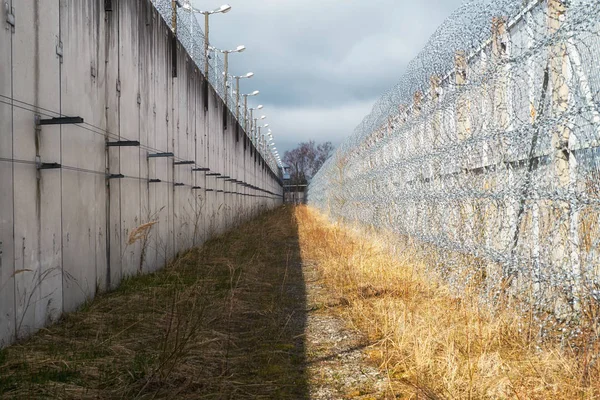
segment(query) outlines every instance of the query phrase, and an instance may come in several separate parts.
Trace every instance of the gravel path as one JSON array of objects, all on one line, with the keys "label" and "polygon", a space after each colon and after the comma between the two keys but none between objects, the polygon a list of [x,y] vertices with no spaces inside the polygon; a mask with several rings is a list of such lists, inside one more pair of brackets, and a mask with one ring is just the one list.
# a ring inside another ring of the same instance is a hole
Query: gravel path
[{"label": "gravel path", "polygon": [[348,305],[346,300],[337,298],[320,282],[317,269],[314,265],[306,264],[303,269],[306,286],[308,312],[306,332],[306,358],[310,400],[339,399],[386,399],[387,378],[381,374],[377,368],[369,362],[367,354],[368,346],[366,339],[358,332],[349,328],[342,316],[342,308]]}]

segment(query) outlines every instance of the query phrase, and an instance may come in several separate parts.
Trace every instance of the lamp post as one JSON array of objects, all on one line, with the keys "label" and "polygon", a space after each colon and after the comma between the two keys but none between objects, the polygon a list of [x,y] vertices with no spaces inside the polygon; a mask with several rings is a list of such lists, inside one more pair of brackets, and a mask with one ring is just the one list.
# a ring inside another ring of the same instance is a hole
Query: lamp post
[{"label": "lamp post", "polygon": [[239,123],[239,118],[240,94],[240,90],[239,85],[240,79],[248,78],[252,78],[255,74],[252,72],[250,72],[245,75],[239,76],[233,76],[233,77],[236,81],[236,117]]},{"label": "lamp post", "polygon": [[[189,12],[201,14],[205,15],[205,28],[204,53],[205,59],[204,74],[206,79],[208,80],[209,66],[208,60],[209,42],[209,16],[213,14],[222,13],[226,13],[231,10],[231,6],[227,4],[223,5],[219,8],[211,11],[205,11],[199,10],[193,7],[188,3],[186,3],[180,6]],[[172,2],[180,4],[178,0]]]},{"label": "lamp post", "polygon": [[[262,148],[264,140],[262,140],[261,132],[261,128],[265,128],[269,127],[269,124],[265,124],[265,125],[258,127],[258,134],[259,146],[260,150],[259,151],[261,155],[264,155],[264,152]],[[263,119],[262,116],[261,119]]]},{"label": "lamp post", "polygon": [[[249,108],[250,112],[250,130],[251,132],[253,128],[252,124],[253,118],[253,111],[255,110],[259,110],[263,108],[263,105],[260,105],[255,108]],[[247,121],[247,113],[248,109],[245,106],[246,111],[245,116],[245,123],[246,131],[248,134]]]},{"label": "lamp post", "polygon": [[[263,120],[267,118],[265,115],[262,115],[259,119],[259,120]],[[269,126],[269,124],[265,124],[264,126],[265,128]]]},{"label": "lamp post", "polygon": [[251,132],[252,134],[252,140],[256,147],[258,148],[258,133],[257,124],[258,118],[254,118],[253,120],[254,122],[251,128],[252,128]]},{"label": "lamp post", "polygon": [[[252,138],[254,143],[257,144],[258,144],[258,139],[259,139],[258,135],[259,131],[257,128],[258,127],[257,123],[259,119],[258,117],[254,119],[253,129],[252,133],[253,133]],[[264,116],[260,117],[261,120],[266,119],[266,116],[262,115]]]},{"label": "lamp post", "polygon": [[245,122],[245,127],[246,133],[248,128],[247,125],[247,97],[250,96],[255,96],[259,94],[260,92],[257,90],[249,94],[244,94],[244,102],[245,114],[245,118],[246,124]]},{"label": "lamp post", "polygon": [[224,90],[224,101],[226,106],[228,105],[227,100],[227,83],[229,75],[228,74],[228,57],[230,53],[239,53],[243,52],[246,48],[242,44],[233,50],[223,50],[215,48],[211,46],[209,49],[224,54],[224,80],[223,84]]}]

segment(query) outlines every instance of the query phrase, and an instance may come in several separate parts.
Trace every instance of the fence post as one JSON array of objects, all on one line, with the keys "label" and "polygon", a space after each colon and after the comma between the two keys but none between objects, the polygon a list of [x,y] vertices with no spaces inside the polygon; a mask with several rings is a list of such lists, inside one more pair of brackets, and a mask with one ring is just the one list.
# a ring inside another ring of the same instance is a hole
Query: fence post
[{"label": "fence post", "polygon": [[[421,91],[416,91],[413,96],[413,105],[412,112],[413,120],[415,120],[421,115],[423,95]],[[422,132],[419,131],[419,126],[418,128],[414,123],[411,128],[411,150],[414,152],[419,150],[419,144],[422,139]]]},{"label": "fence post", "polygon": [[[572,300],[574,309],[579,309],[581,276],[578,251],[579,246],[578,227],[578,214],[576,210],[575,192],[576,188],[576,160],[570,149],[571,129],[566,121],[561,120],[568,111],[569,103],[569,88],[568,83],[570,76],[566,42],[556,39],[550,49],[550,81],[552,89],[552,116],[557,123],[552,134],[553,164],[557,188],[560,198],[557,205],[558,213],[556,220],[558,225],[555,229],[552,257],[553,264],[569,273],[572,279]],[[548,0],[548,33],[550,37],[557,34],[564,20],[566,9],[565,4],[559,0]]]},{"label": "fence post", "polygon": [[[540,268],[540,204],[544,203],[539,200],[532,201],[531,222],[531,246],[532,260],[531,264],[533,281],[532,284],[534,299],[540,297],[541,288],[540,284],[541,280],[542,272]],[[538,111],[536,108],[535,89],[535,65],[533,57],[531,56],[527,59],[528,87],[528,92],[530,123],[532,126],[536,124]],[[530,10],[525,16],[527,37],[527,49],[530,50],[534,47],[535,33],[533,17]],[[533,180],[533,175],[528,178]],[[533,170],[528,173],[533,174]],[[533,162],[531,159],[529,162]]]},{"label": "fence post", "polygon": [[459,143],[465,140],[470,136],[471,130],[469,118],[468,114],[469,110],[469,104],[466,96],[459,91],[467,84],[468,65],[465,51],[458,51],[455,55],[455,68],[456,72],[455,77],[455,83],[459,92],[457,98],[456,114],[457,116],[457,132]]},{"label": "fence post", "polygon": [[[441,91],[440,86],[441,81],[440,77],[435,75],[430,77],[430,96],[432,100],[431,144],[430,151],[435,152],[440,143],[440,111],[438,107],[440,100],[440,95]],[[437,156],[434,156],[429,163],[430,175],[430,179],[428,183],[430,193],[435,194],[441,192],[441,164]],[[440,209],[436,201],[432,201],[429,210],[429,215],[428,220],[433,234],[437,236],[440,233],[442,224],[439,217],[440,213]]]},{"label": "fence post", "polygon": [[507,107],[507,89],[508,85],[507,78],[502,61],[508,57],[508,46],[506,24],[506,17],[494,17],[492,20],[492,59],[494,64],[502,69],[498,71],[498,78],[495,86],[494,97],[495,123],[498,129],[505,131],[509,125],[509,117]]},{"label": "fence post", "polygon": [[[439,76],[430,76],[430,94],[434,108],[437,108],[440,100],[440,95],[441,91],[440,86],[441,80]],[[439,144],[440,118],[440,114],[438,110],[434,110],[433,115],[431,127],[432,129],[432,144],[435,149]]]},{"label": "fence post", "polygon": [[[496,79],[493,85],[493,127],[503,134],[505,140],[500,140],[495,143],[496,147],[500,152],[500,157],[496,161],[500,163],[505,163],[505,168],[498,166],[500,171],[504,173],[505,178],[497,177],[501,180],[500,185],[509,189],[509,197],[504,200],[504,204],[497,205],[496,210],[497,220],[494,225],[504,227],[494,239],[498,252],[512,254],[510,251],[513,237],[517,229],[516,206],[516,199],[513,192],[516,188],[514,186],[515,181],[511,162],[515,160],[510,157],[511,144],[507,140],[509,133],[510,119],[507,106],[508,100],[508,90],[509,86],[508,75],[504,62],[508,56],[507,21],[505,17],[493,17],[492,22],[492,64],[495,68]],[[507,289],[512,283],[516,261],[509,257],[504,262],[503,271],[502,271],[505,282],[503,289]]]},{"label": "fence post", "polygon": [[[413,107],[412,112],[414,121],[411,127],[411,138],[410,142],[413,144],[411,149],[414,154],[418,153],[422,147],[421,146],[423,136],[423,132],[421,130],[421,123],[417,123],[416,121],[421,114],[422,108],[423,93],[420,91],[416,91],[413,96]],[[414,217],[415,226],[422,226],[423,222],[419,207],[421,203],[414,200],[412,202],[412,209]],[[417,185],[417,182],[422,181],[422,172],[418,170],[418,174],[413,172],[412,180],[414,181],[413,186]]]},{"label": "fence post", "polygon": [[[469,184],[470,174],[468,170],[470,165],[468,147],[461,144],[471,137],[471,124],[469,116],[470,106],[467,93],[462,93],[468,81],[468,61],[465,51],[456,51],[454,60],[455,66],[455,82],[458,94],[456,100],[456,119],[457,139],[463,150],[455,155],[458,159],[457,165],[459,169],[457,172],[456,184],[463,188]],[[462,246],[465,246],[467,239],[472,237],[472,227],[471,225],[473,212],[471,201],[465,198],[458,200],[457,208],[458,212],[455,230],[456,237]]]}]

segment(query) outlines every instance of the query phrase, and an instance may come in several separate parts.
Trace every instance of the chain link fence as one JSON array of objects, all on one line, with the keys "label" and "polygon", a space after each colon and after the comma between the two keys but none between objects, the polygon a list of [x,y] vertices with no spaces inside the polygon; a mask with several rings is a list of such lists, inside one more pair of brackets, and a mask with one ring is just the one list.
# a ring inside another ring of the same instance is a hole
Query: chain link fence
[{"label": "chain link fence", "polygon": [[508,296],[524,312],[533,310],[541,336],[550,329],[566,331],[570,335],[581,335],[581,319],[596,320],[600,297],[600,2],[588,0],[559,1],[477,0],[465,4],[444,22],[417,58],[412,61],[398,84],[382,96],[352,135],[314,177],[309,188],[309,203],[335,217],[392,232],[436,254],[432,267],[458,294],[475,284],[481,289],[481,300],[494,310]]}]

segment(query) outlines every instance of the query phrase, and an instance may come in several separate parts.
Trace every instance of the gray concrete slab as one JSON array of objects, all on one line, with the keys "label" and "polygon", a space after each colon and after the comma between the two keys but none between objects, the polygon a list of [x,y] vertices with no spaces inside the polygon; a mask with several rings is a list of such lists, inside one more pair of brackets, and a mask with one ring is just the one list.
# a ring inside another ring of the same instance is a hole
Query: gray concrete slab
[{"label": "gray concrete slab", "polygon": [[[99,39],[104,37],[104,32],[93,27],[105,26],[100,21],[102,12],[98,3],[70,1],[61,4],[61,40],[63,44],[63,59],[61,73],[61,106],[63,115],[80,116],[86,121],[81,125],[66,125],[61,128],[61,149],[63,169],[62,190],[62,217],[63,231],[64,311],[73,311],[85,300],[93,298],[97,286],[106,288],[106,267],[102,264],[106,257],[106,250],[101,248],[104,242],[101,232],[106,230],[105,180],[105,134],[106,126],[105,115],[97,112],[97,105],[105,102],[106,92],[102,78],[103,71],[99,71],[99,60],[104,58],[104,48]],[[76,171],[65,168],[76,168],[80,170]]]},{"label": "gray concrete slab", "polygon": [[[22,338],[57,318],[61,312],[74,310],[101,290],[117,287],[123,276],[154,271],[183,251],[230,227],[244,207],[253,212],[276,203],[268,199],[216,192],[243,190],[236,185],[192,170],[192,165],[174,166],[172,158],[148,158],[148,153],[173,152],[178,160],[194,160],[195,166],[265,187],[274,187],[268,176],[261,172],[249,145],[244,151],[242,139],[236,141],[234,120],[230,117],[227,130],[223,131],[223,102],[210,87],[208,111],[203,103],[203,77],[180,46],[178,50],[178,78],[173,77],[171,32],[148,0],[125,0],[115,3],[112,12],[105,12],[102,2],[22,0],[15,9],[18,23],[14,33],[9,29],[0,32],[0,128],[0,184],[8,188],[0,193],[0,240],[3,246],[0,261],[0,346],[13,341],[16,333]],[[63,115],[84,117],[85,123],[76,125],[48,125],[37,131],[34,123],[36,113],[51,118]],[[128,243],[129,236],[139,225],[157,220],[147,243]],[[63,169],[36,170],[36,160],[60,163]],[[117,140],[139,140],[140,147],[106,147]],[[122,178],[106,179],[110,174],[123,174]],[[149,184],[148,179],[160,179],[161,183]],[[192,186],[213,189],[192,191]],[[175,188],[175,181],[185,184]],[[13,108],[13,95],[18,101]]]},{"label": "gray concrete slab", "polygon": [[[60,170],[37,171],[34,164],[20,164],[14,173],[14,237],[20,239],[14,241],[15,267],[20,264],[19,273],[15,275],[16,326],[18,337],[27,336],[57,317],[62,310],[61,276],[60,205]],[[52,128],[40,130],[36,136],[35,114],[55,115],[60,109],[58,92],[59,78],[59,59],[57,55],[59,10],[58,3],[40,5],[38,1],[26,0],[15,7],[15,14],[19,13],[19,22],[15,27],[12,58],[13,96],[19,100],[20,107],[13,111],[13,158],[35,163],[37,155],[42,162],[60,162],[60,129]]]},{"label": "gray concrete slab", "polygon": [[[121,136],[131,140],[140,140],[140,118],[139,101],[140,97],[139,80],[139,39],[138,18],[144,18],[140,15],[139,2],[126,1],[117,3],[119,10],[119,72],[121,88],[120,95],[120,116],[119,123]],[[123,262],[122,267],[123,276],[130,276],[136,274],[140,267],[141,253],[141,243],[138,241],[128,244],[129,234],[144,223],[141,216],[140,169],[140,164],[145,158],[147,153],[145,149],[139,148],[129,148],[126,153],[124,148],[121,153],[120,165],[122,174],[129,177],[121,181],[121,241]]]},{"label": "gray concrete slab", "polygon": [[[4,60],[0,64],[0,133],[0,184],[0,205],[0,270],[0,326],[0,349],[5,344],[13,341],[15,337],[16,316],[15,311],[14,251],[13,228],[13,163],[9,160],[13,159],[12,82],[12,27],[5,22],[0,29],[0,60]],[[1,14],[2,21],[6,21],[6,15]],[[9,7],[12,8],[12,2],[8,1]]]},{"label": "gray concrete slab", "polygon": [[[113,7],[113,11],[105,14],[105,37],[104,41],[105,51],[104,56],[105,60],[104,83],[106,96],[105,109],[106,133],[105,138],[107,142],[122,140],[119,123],[120,117],[119,96],[121,91],[119,69],[119,21],[120,11],[119,7]],[[110,180],[107,188],[108,194],[107,220],[108,261],[106,274],[109,288],[116,288],[120,282],[122,274],[122,268],[121,255],[122,251],[121,230],[121,179]],[[132,152],[130,148],[111,147],[106,150],[107,172],[111,174],[121,174],[120,164],[121,151]]]}]

